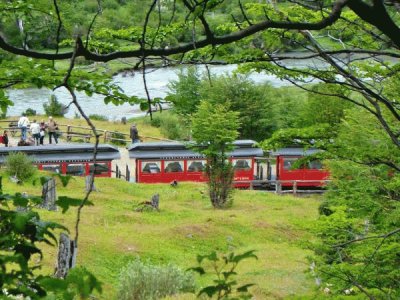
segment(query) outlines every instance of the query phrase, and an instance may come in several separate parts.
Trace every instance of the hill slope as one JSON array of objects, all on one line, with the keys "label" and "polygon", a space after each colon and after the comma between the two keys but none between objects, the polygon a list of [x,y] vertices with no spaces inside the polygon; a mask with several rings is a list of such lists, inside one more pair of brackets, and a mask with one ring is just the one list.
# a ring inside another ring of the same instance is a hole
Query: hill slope
[{"label": "hill slope", "polygon": [[[119,270],[137,256],[161,264],[172,262],[184,268],[196,266],[196,254],[206,254],[215,249],[225,252],[231,244],[237,253],[254,249],[259,259],[246,261],[241,267],[239,280],[243,283],[256,282],[257,286],[252,291],[258,299],[274,299],[294,295],[306,295],[312,292],[314,282],[304,272],[309,267],[305,258],[308,253],[301,246],[302,241],[312,238],[306,229],[317,217],[318,200],[310,198],[294,198],[290,196],[280,196],[259,191],[236,191],[234,195],[234,206],[226,210],[214,210],[207,199],[205,185],[199,184],[181,184],[176,188],[165,185],[151,185],[131,184],[117,179],[101,178],[96,180],[96,185],[99,191],[92,193],[91,200],[95,204],[84,208],[80,229],[78,264],[86,266],[90,270],[103,282],[104,292],[101,299],[115,299]],[[43,218],[57,221],[67,226],[74,235],[75,209],[71,209],[66,213],[41,211]],[[83,198],[84,192],[84,180],[76,177],[67,188],[58,187],[57,194]],[[160,212],[135,212],[134,208],[137,203],[150,199],[155,192],[160,194]],[[24,191],[30,194],[40,194],[40,187],[27,184],[18,187],[4,179],[4,192]],[[45,255],[43,272],[53,272],[57,249],[43,246]],[[206,279],[198,279],[198,285],[204,286]]]}]

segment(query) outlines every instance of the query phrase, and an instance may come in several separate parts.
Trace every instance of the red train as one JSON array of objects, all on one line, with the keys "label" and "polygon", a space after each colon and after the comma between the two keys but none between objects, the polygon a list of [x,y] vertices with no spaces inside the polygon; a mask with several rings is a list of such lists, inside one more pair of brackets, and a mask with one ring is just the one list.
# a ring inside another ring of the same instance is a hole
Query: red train
[{"label": "red train", "polygon": [[[206,163],[204,156],[187,148],[184,143],[174,142],[160,142],[156,143],[141,143],[133,144],[129,149],[129,157],[135,161],[136,168],[135,175],[135,181],[142,183],[169,183],[173,181],[188,181],[205,182],[204,170]],[[253,147],[256,142],[249,140],[241,140],[234,143],[235,149],[227,155],[232,163],[235,170],[234,179],[236,187],[249,187],[249,181],[254,180],[255,158],[264,156],[262,149]]]},{"label": "red train", "polygon": [[115,147],[110,145],[104,144],[98,146],[96,164],[93,163],[93,153],[94,145],[90,144],[66,144],[64,145],[27,146],[25,146],[0,148],[0,164],[3,164],[6,157],[10,152],[23,152],[33,159],[39,170],[45,170],[57,173],[79,176],[83,176],[91,174],[93,170],[96,177],[111,177],[112,171],[111,163],[113,160],[120,159],[120,151]]},{"label": "red train", "polygon": [[293,167],[296,161],[305,156],[313,155],[321,151],[317,149],[289,148],[283,148],[270,153],[270,157],[275,158],[275,174],[271,174],[270,179],[274,179],[283,187],[292,187],[295,181],[298,188],[299,187],[323,187],[329,178],[329,171],[325,169],[319,160],[312,160],[305,163],[300,167],[295,168]]},{"label": "red train", "polygon": [[[239,140],[234,143],[235,149],[228,156],[235,170],[234,175],[235,187],[246,188],[251,186],[261,188],[291,187],[295,183],[297,187],[323,187],[329,176],[329,172],[323,168],[320,162],[316,160],[311,161],[299,168],[293,168],[294,162],[304,156],[312,155],[319,151],[315,149],[289,148],[280,149],[265,156],[261,148],[255,147],[255,142],[251,140]],[[133,168],[135,177],[134,181],[140,183],[169,183],[173,181],[192,181],[203,182],[207,180],[204,174],[206,160],[202,155],[187,148],[184,143],[174,142],[159,142],[155,143],[139,143],[129,146],[129,157],[136,163]],[[58,173],[79,176],[89,175],[94,169],[96,177],[112,177],[112,161],[120,159],[121,155],[116,147],[105,144],[99,144],[96,165],[92,162],[94,145],[88,144],[66,144],[64,145],[26,146],[0,148],[0,164],[4,163],[5,157],[11,152],[23,152],[32,158],[38,169],[52,171]]]},{"label": "red train", "polygon": [[[328,171],[323,169],[321,163],[316,160],[301,168],[293,169],[292,165],[300,157],[317,153],[316,149],[305,150],[300,148],[287,148],[276,151],[265,157],[261,148],[255,147],[256,142],[249,140],[239,140],[234,143],[235,149],[228,156],[235,170],[234,177],[235,186],[244,188],[252,186],[263,188],[273,188],[278,184],[283,187],[293,186],[294,181],[298,187],[322,187],[329,176]],[[131,145],[129,149],[129,157],[135,161],[135,182],[142,183],[169,183],[173,181],[191,181],[202,182],[206,181],[203,171],[205,167],[206,161],[202,155],[187,148],[184,143],[174,142],[159,142],[155,143],[139,143]]]}]

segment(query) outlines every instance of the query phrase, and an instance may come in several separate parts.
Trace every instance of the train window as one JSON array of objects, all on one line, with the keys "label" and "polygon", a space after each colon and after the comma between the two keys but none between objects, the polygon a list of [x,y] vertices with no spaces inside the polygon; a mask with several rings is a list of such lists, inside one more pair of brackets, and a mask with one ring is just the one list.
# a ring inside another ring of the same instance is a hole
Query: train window
[{"label": "train window", "polygon": [[91,175],[94,170],[94,175],[108,175],[109,171],[109,167],[107,163],[97,163],[94,165],[95,164],[90,164],[89,171]]},{"label": "train window", "polygon": [[285,157],[284,160],[283,165],[283,169],[286,170],[290,170],[292,169],[294,164],[298,159],[299,158],[291,158]]},{"label": "train window", "polygon": [[188,161],[188,172],[203,172],[205,169],[205,161]]},{"label": "train window", "polygon": [[315,169],[319,170],[323,168],[322,165],[321,161],[317,160],[312,160],[314,161],[310,161],[308,166],[310,170],[311,169]]},{"label": "train window", "polygon": [[61,165],[59,164],[50,164],[52,165],[48,164],[50,165],[42,165],[42,170],[51,172],[60,174],[62,169],[61,170]]},{"label": "train window", "polygon": [[233,161],[233,165],[235,170],[250,170],[251,168],[251,160],[249,159],[238,159]]},{"label": "train window", "polygon": [[147,173],[151,174],[156,173],[160,173],[161,171],[160,164],[162,163],[158,162],[143,162],[141,163],[142,169],[142,173]]},{"label": "train window", "polygon": [[168,173],[175,172],[183,172],[183,161],[173,161],[167,162],[166,160],[165,165],[164,172]]},{"label": "train window", "polygon": [[79,176],[83,176],[85,173],[85,164],[68,164],[66,170],[66,174],[68,175]]}]

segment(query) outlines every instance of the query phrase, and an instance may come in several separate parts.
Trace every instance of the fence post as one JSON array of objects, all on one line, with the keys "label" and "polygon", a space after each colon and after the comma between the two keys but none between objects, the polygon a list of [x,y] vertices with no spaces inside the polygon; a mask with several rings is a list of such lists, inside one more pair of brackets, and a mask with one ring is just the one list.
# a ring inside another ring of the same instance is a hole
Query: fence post
[{"label": "fence post", "polygon": [[71,141],[71,135],[70,137],[71,129],[71,125],[67,125],[67,137],[66,135],[67,141]]},{"label": "fence post", "polygon": [[115,172],[116,176],[115,174],[116,178],[119,178],[118,173],[119,175],[119,168],[117,164],[116,166],[116,171]]},{"label": "fence post", "polygon": [[130,171],[128,165],[126,165],[126,181],[128,181],[129,183],[130,179]]},{"label": "fence post", "polygon": [[297,181],[293,181],[293,195],[296,196],[297,194]]},{"label": "fence post", "polygon": [[280,181],[276,181],[276,187],[275,185],[276,189],[276,193],[278,194],[281,194],[282,189],[281,182]]},{"label": "fence post", "polygon": [[89,191],[97,191],[96,187],[95,187],[93,175],[87,175],[85,179],[85,185],[87,193]]}]

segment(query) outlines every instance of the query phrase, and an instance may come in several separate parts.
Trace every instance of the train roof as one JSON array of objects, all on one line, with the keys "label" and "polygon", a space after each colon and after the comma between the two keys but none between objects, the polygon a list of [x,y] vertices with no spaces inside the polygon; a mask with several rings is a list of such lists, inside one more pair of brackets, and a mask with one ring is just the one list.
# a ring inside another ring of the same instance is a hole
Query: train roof
[{"label": "train roof", "polygon": [[[42,163],[49,162],[65,162],[63,161],[75,162],[92,160],[94,145],[92,144],[58,144],[54,145],[34,146],[28,146],[6,147],[0,148],[0,163],[4,162],[7,155],[12,152],[22,152],[26,154],[36,162]],[[97,152],[97,160],[112,160],[120,158],[120,153],[117,147],[106,144],[99,144]]]},{"label": "train roof", "polygon": [[[149,142],[147,143],[140,143],[132,144],[128,149],[130,158],[149,159],[176,159],[199,158],[203,158],[203,155],[188,148],[189,143],[177,142]],[[261,148],[255,148],[256,142],[251,140],[238,140],[233,143],[235,148],[232,152],[228,153],[228,156],[233,157],[246,157],[263,156],[263,152]]]},{"label": "train roof", "polygon": [[307,156],[315,154],[321,152],[322,150],[314,148],[305,149],[303,148],[298,147],[296,148],[292,147],[294,148],[281,148],[271,152],[270,155],[273,156]]}]

